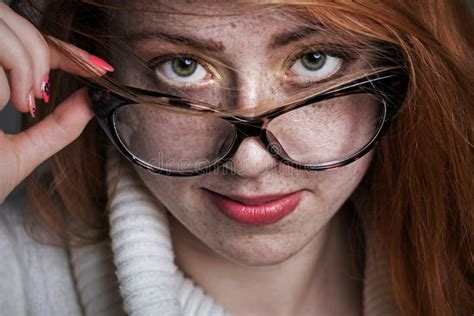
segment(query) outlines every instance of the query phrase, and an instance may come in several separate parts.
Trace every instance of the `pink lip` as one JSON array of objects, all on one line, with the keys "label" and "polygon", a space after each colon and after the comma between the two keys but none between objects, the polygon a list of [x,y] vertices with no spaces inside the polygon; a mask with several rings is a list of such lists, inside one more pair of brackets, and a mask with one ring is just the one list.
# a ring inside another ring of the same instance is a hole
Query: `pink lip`
[{"label": "pink lip", "polygon": [[280,220],[292,212],[298,205],[302,197],[302,191],[297,191],[285,194],[254,196],[230,195],[225,196],[209,190],[205,190],[208,194],[211,201],[224,215],[239,223],[251,226],[258,226],[269,225]]}]

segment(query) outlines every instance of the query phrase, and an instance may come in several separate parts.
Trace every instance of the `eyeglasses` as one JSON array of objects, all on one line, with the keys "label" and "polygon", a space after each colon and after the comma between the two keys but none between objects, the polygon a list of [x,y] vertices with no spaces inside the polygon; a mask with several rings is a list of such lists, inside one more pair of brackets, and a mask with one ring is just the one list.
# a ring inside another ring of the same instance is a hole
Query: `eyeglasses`
[{"label": "eyeglasses", "polygon": [[121,87],[132,95],[143,97],[147,101],[139,103],[94,84],[89,85],[88,91],[97,120],[111,141],[127,159],[154,173],[172,176],[192,176],[211,172],[229,161],[247,137],[257,137],[272,156],[282,163],[301,170],[319,171],[344,166],[359,159],[370,151],[387,130],[399,111],[407,90],[408,76],[403,69],[392,69],[366,76],[341,85],[330,90],[266,112],[254,117],[227,115],[221,111],[177,96],[130,87]]}]

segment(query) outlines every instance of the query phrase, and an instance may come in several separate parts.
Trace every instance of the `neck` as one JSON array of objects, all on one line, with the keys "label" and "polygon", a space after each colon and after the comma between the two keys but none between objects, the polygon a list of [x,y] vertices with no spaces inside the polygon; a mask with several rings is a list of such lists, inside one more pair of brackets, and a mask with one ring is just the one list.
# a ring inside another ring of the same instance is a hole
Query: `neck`
[{"label": "neck", "polygon": [[354,267],[347,236],[348,215],[341,209],[321,231],[297,254],[283,262],[272,266],[246,266],[230,261],[214,252],[196,238],[177,220],[172,215],[168,214],[176,264],[184,274],[193,280],[219,304],[233,315],[361,315],[361,284],[356,278],[360,277]]}]

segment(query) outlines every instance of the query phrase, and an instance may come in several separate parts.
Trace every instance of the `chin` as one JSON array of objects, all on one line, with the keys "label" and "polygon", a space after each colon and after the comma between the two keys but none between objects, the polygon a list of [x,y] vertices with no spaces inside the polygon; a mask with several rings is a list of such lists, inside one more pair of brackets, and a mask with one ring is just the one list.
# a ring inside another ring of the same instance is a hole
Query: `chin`
[{"label": "chin", "polygon": [[278,238],[273,235],[265,236],[248,236],[237,238],[227,237],[225,242],[219,243],[218,247],[211,247],[214,251],[226,259],[240,265],[251,266],[268,266],[277,265],[286,261],[290,258],[294,256],[304,248],[308,244],[309,240],[298,240],[302,235],[295,236],[295,239],[286,234],[282,233]]}]

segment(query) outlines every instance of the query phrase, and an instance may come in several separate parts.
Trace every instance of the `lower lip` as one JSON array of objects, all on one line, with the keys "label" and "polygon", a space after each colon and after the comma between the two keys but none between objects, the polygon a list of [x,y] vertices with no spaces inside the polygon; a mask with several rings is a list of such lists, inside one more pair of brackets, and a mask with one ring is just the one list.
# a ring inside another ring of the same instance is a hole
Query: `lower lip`
[{"label": "lower lip", "polygon": [[298,191],[269,202],[258,205],[246,205],[211,191],[206,191],[209,195],[210,199],[220,212],[229,218],[239,223],[250,226],[260,226],[269,225],[277,222],[289,214],[296,208],[300,201],[302,196],[302,191]]}]

